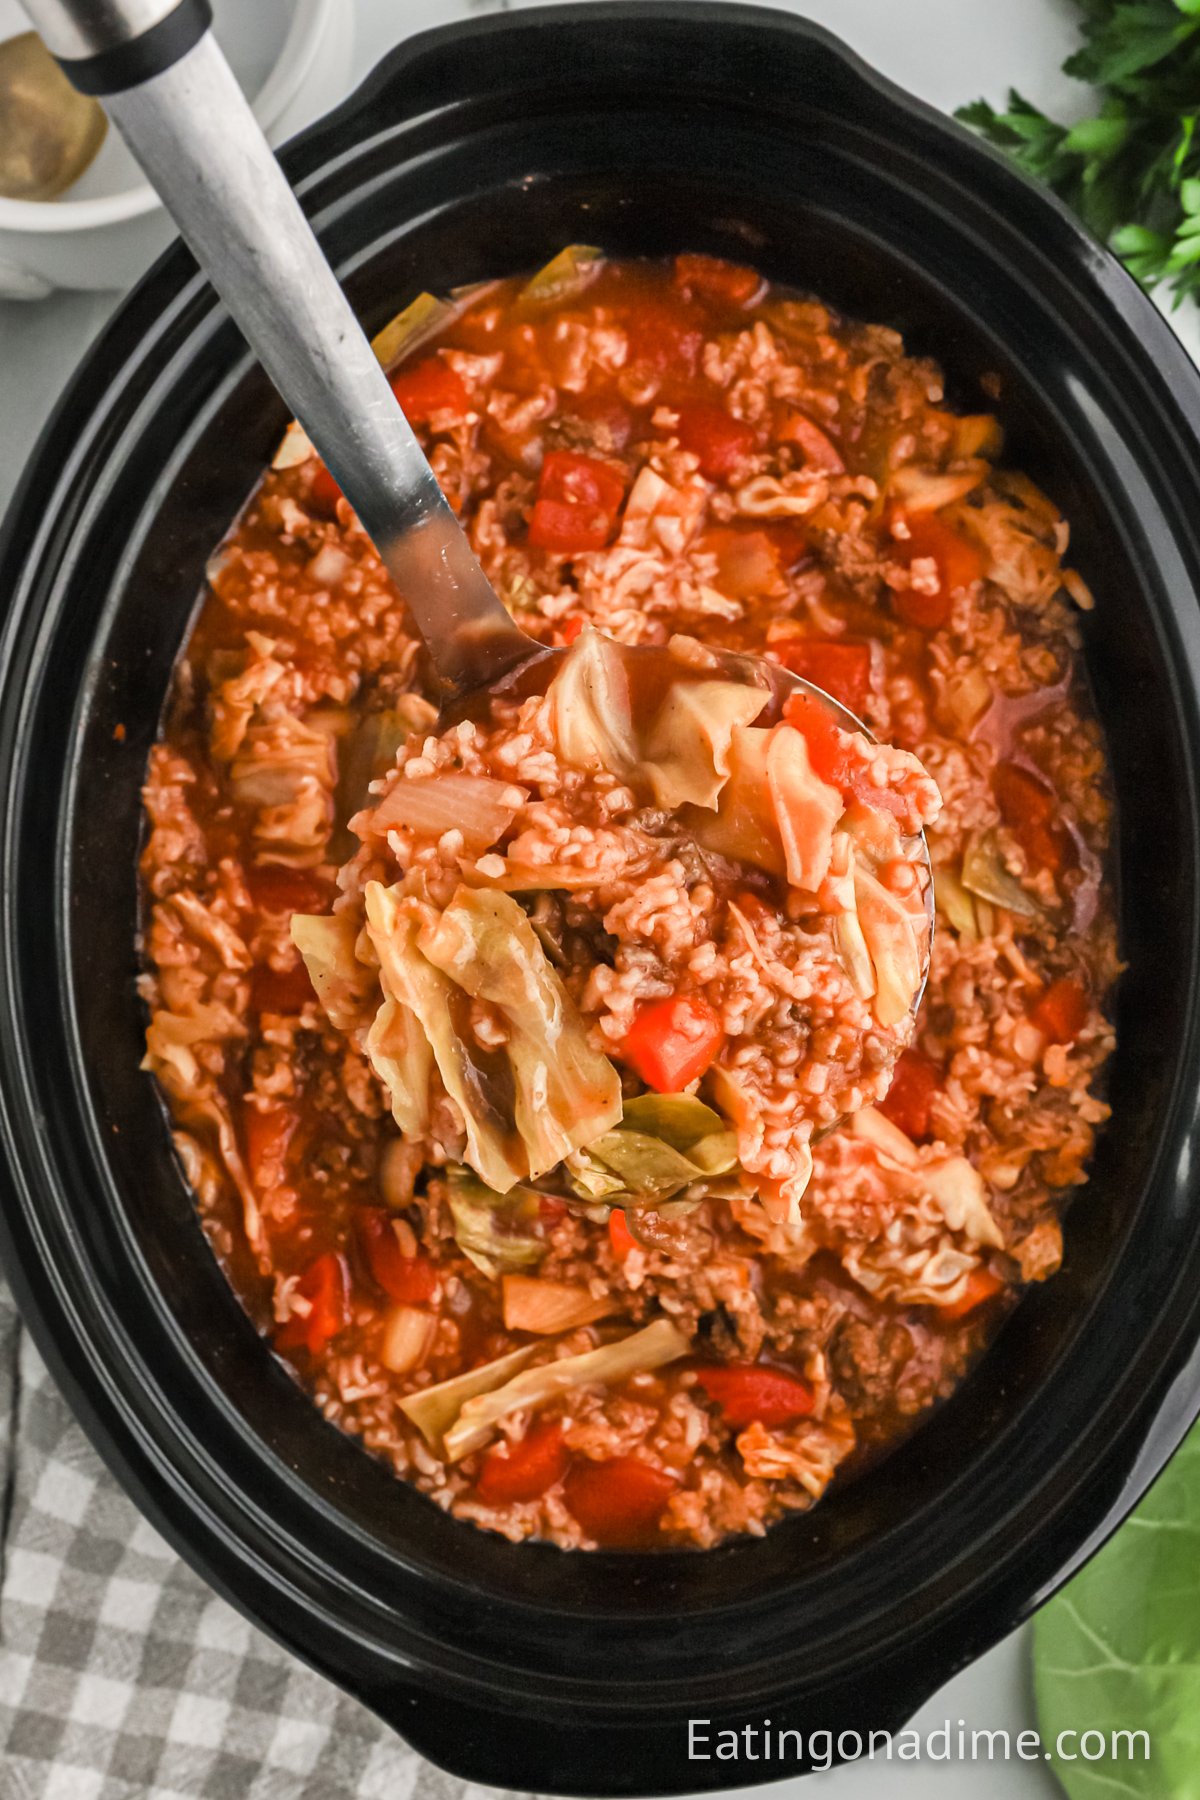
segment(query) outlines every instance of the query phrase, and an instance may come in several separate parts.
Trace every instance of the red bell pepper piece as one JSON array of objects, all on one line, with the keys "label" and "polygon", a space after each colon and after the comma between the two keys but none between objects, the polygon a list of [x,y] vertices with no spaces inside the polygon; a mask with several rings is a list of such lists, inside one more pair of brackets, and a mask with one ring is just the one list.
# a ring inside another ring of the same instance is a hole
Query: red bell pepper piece
[{"label": "red bell pepper piece", "polygon": [[470,398],[467,388],[455,369],[435,353],[411,367],[398,370],[389,378],[392,390],[410,424],[428,424],[435,414],[449,411],[461,413],[469,410]]},{"label": "red bell pepper piece", "polygon": [[1067,976],[1054,982],[1039,996],[1030,1009],[1030,1019],[1051,1043],[1065,1045],[1073,1042],[1086,1024],[1089,1012],[1088,994],[1080,982]]},{"label": "red bell pepper piece", "polygon": [[571,1459],[563,1441],[561,1424],[556,1420],[532,1425],[521,1440],[505,1449],[495,1448],[487,1453],[477,1483],[478,1495],[487,1505],[529,1501],[540,1497],[563,1477]]},{"label": "red bell pepper piece", "polygon": [[281,1349],[304,1349],[317,1356],[347,1324],[349,1315],[347,1274],[343,1258],[335,1252],[328,1252],[316,1259],[297,1284],[296,1293],[310,1303],[307,1314],[294,1313],[275,1333],[275,1346]]},{"label": "red bell pepper piece", "polygon": [[760,1364],[729,1364],[703,1367],[696,1372],[699,1384],[719,1407],[726,1423],[737,1429],[757,1421],[765,1426],[782,1425],[811,1413],[814,1405],[814,1391],[806,1381],[783,1370]]},{"label": "red bell pepper piece", "polygon": [[891,1087],[883,1100],[877,1103],[878,1109],[900,1130],[915,1141],[921,1141],[929,1135],[931,1102],[941,1085],[940,1072],[935,1064],[919,1050],[908,1048],[901,1054],[893,1072]]},{"label": "red bell pepper piece", "polygon": [[862,713],[871,688],[871,650],[868,644],[835,639],[804,638],[790,641],[781,648],[781,659],[785,667],[820,688],[857,715]]},{"label": "red bell pepper piece", "polygon": [[429,1301],[437,1291],[438,1280],[435,1265],[424,1255],[407,1256],[401,1249],[391,1216],[386,1209],[378,1207],[361,1207],[355,1216],[358,1240],[371,1273],[378,1285],[393,1299],[399,1302],[417,1304]]},{"label": "red bell pepper piece", "polygon": [[677,435],[682,448],[698,457],[701,472],[711,480],[724,480],[736,474],[755,447],[756,435],[752,427],[732,415],[722,406],[706,402],[681,404],[677,409],[678,419]]},{"label": "red bell pepper piece", "polygon": [[629,1228],[624,1209],[615,1208],[610,1211],[608,1219],[608,1227],[611,1246],[616,1257],[623,1262],[626,1256],[637,1247],[637,1242]]},{"label": "red bell pepper piece", "polygon": [[633,1456],[624,1456],[606,1461],[578,1461],[567,1475],[564,1486],[564,1497],[569,1510],[586,1532],[600,1544],[612,1546],[631,1545],[645,1539],[653,1530],[678,1485],[677,1478]]},{"label": "red bell pepper piece", "polygon": [[752,268],[707,255],[686,253],[675,256],[673,282],[685,295],[694,295],[720,303],[743,307],[758,294],[764,285],[761,277]]},{"label": "red bell pepper piece", "polygon": [[937,1311],[944,1320],[953,1321],[965,1317],[1001,1291],[1005,1283],[988,1268],[975,1268],[968,1277],[963,1295],[956,1301],[939,1307]]},{"label": "red bell pepper piece", "polygon": [[609,541],[624,494],[624,479],[611,466],[594,457],[571,451],[553,451],[545,455],[529,529],[529,544],[556,554],[576,554],[601,548]]},{"label": "red bell pepper piece", "polygon": [[950,616],[952,595],[983,576],[984,558],[977,547],[935,515],[931,513],[907,518],[908,536],[893,541],[891,555],[909,567],[915,559],[933,559],[937,569],[937,588],[932,593],[909,588],[895,593],[892,599],[897,613],[905,622],[926,630],[933,630],[945,624]]},{"label": "red bell pepper piece", "polygon": [[724,1041],[724,1030],[716,1011],[699,996],[676,995],[663,1000],[649,1002],[638,1008],[620,1054],[648,1086],[661,1093],[678,1093],[699,1079],[714,1061]]}]

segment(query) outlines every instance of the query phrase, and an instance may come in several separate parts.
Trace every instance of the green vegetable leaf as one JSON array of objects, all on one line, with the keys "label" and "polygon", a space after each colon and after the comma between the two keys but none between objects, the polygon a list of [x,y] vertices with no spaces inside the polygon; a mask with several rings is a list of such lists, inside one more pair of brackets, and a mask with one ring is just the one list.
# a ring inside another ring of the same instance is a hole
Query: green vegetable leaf
[{"label": "green vegetable leaf", "polygon": [[1066,129],[1013,91],[1003,112],[981,99],[959,109],[957,116],[1061,197],[1147,287],[1166,282],[1176,302],[1200,292],[1200,261],[1193,249],[1193,220],[1200,217],[1200,143],[1197,139],[1197,98],[1200,94],[1200,0],[1078,0],[1083,43],[1063,69],[1098,90],[1100,103],[1096,113]]},{"label": "green vegetable leaf", "polygon": [[618,1206],[637,1204],[658,1206],[694,1183],[728,1175],[737,1165],[736,1134],[721,1116],[692,1095],[646,1095],[626,1101],[620,1125],[591,1141],[567,1160],[566,1167],[573,1188],[585,1198]]},{"label": "green vegetable leaf", "polygon": [[[1200,1793],[1200,1430],[1193,1430],[1153,1489],[1122,1528],[1073,1581],[1036,1616],[1034,1631],[1035,1684],[1040,1727],[1046,1744],[1054,1744],[1059,1732],[1101,1731],[1108,1739],[1110,1754],[1100,1761],[1056,1759],[1052,1767],[1071,1800],[1111,1800],[1118,1794],[1154,1800],[1196,1800]],[[1112,1756],[1112,1732],[1148,1733],[1150,1758],[1142,1760],[1143,1739],[1134,1737],[1132,1755],[1123,1746]]]}]

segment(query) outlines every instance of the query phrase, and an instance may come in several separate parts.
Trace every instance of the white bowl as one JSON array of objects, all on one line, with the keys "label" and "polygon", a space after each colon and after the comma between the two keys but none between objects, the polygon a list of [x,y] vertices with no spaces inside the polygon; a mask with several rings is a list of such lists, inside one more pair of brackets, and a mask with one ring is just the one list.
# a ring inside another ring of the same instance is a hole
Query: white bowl
[{"label": "white bowl", "polygon": [[[61,198],[43,203],[0,198],[0,297],[38,299],[56,288],[123,289],[131,285],[175,235],[174,225],[111,126],[99,155],[77,183]],[[269,140],[277,144],[329,109],[347,92],[353,44],[353,5],[347,0],[214,0],[215,30]],[[30,27],[17,0],[0,0],[0,41]]]}]

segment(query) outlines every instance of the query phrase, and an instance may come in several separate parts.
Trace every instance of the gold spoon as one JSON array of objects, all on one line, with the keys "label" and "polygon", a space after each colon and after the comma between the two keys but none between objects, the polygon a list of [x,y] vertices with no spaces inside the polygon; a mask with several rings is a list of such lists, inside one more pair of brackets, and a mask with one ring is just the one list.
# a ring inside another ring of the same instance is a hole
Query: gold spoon
[{"label": "gold spoon", "polygon": [[96,99],[79,94],[32,30],[0,42],[0,197],[37,202],[52,200],[77,181],[92,162],[104,140],[109,122]]}]

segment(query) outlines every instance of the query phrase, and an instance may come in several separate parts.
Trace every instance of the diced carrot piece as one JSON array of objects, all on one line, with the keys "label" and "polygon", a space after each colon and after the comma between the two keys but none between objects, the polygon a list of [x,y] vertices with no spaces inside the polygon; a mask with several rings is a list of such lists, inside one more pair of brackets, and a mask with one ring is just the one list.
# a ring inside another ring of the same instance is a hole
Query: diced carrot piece
[{"label": "diced carrot piece", "polygon": [[438,1280],[435,1265],[424,1255],[407,1256],[401,1248],[392,1217],[385,1208],[363,1207],[357,1210],[356,1225],[359,1244],[374,1280],[394,1300],[411,1305],[430,1301],[437,1292]]},{"label": "diced carrot piece", "polygon": [[814,1391],[807,1381],[786,1371],[761,1364],[728,1364],[701,1368],[696,1372],[699,1384],[720,1409],[726,1423],[738,1429],[757,1421],[766,1426],[782,1425],[811,1413],[814,1405]]},{"label": "diced carrot piece", "polygon": [[989,1269],[980,1267],[972,1271],[968,1278],[964,1293],[957,1301],[941,1306],[936,1310],[944,1320],[956,1320],[966,1316],[999,1293],[1004,1287],[1002,1280]]},{"label": "diced carrot piece", "polygon": [[681,254],[676,256],[674,266],[674,283],[682,292],[718,302],[743,307],[757,295],[764,285],[761,277],[751,268],[704,254]]},{"label": "diced carrot piece", "polygon": [[648,1002],[639,1008],[619,1053],[649,1087],[663,1093],[678,1093],[699,1079],[714,1061],[724,1041],[724,1030],[716,1011],[699,996],[676,995],[663,1000]]},{"label": "diced carrot piece", "polygon": [[929,1135],[931,1102],[940,1089],[942,1076],[936,1065],[919,1050],[909,1048],[902,1053],[893,1072],[891,1087],[883,1100],[877,1103],[878,1110],[909,1137],[918,1143]]},{"label": "diced carrot piece", "polygon": [[445,412],[462,413],[469,409],[470,399],[467,388],[458,373],[441,356],[434,354],[411,367],[398,370],[390,378],[392,391],[411,424],[428,424],[435,414]]},{"label": "diced carrot piece", "polygon": [[1030,1009],[1030,1019],[1051,1043],[1064,1045],[1074,1042],[1086,1023],[1089,1013],[1089,1000],[1086,988],[1077,980],[1066,977],[1057,980],[1044,990]]},{"label": "diced carrot piece", "polygon": [[637,1247],[637,1242],[629,1228],[624,1209],[614,1208],[609,1212],[608,1225],[610,1241],[614,1253],[622,1263],[626,1256]]},{"label": "diced carrot piece", "polygon": [[310,1304],[307,1314],[294,1313],[276,1332],[274,1342],[278,1349],[304,1349],[317,1356],[347,1324],[349,1316],[347,1272],[342,1257],[333,1251],[317,1258],[300,1280],[294,1292]]},{"label": "diced carrot piece", "polygon": [[631,1455],[604,1461],[578,1461],[568,1474],[564,1486],[564,1497],[569,1510],[586,1532],[603,1546],[631,1546],[650,1537],[678,1484],[677,1478]]},{"label": "diced carrot piece", "polygon": [[567,646],[574,643],[588,622],[584,614],[570,614],[564,619],[558,629],[558,635],[563,645]]},{"label": "diced carrot piece", "polygon": [[700,547],[715,554],[717,559],[717,583],[721,592],[735,599],[762,597],[778,592],[780,585],[780,547],[766,531],[758,529],[748,530],[716,526],[705,533]]},{"label": "diced carrot piece", "polygon": [[705,401],[679,405],[677,434],[682,448],[698,457],[701,472],[711,480],[724,480],[735,475],[755,448],[756,435],[752,427],[737,419],[722,406]]},{"label": "diced carrot piece", "polygon": [[857,715],[862,712],[870,692],[871,680],[871,650],[868,644],[835,639],[802,638],[789,641],[781,646],[781,659],[785,667],[820,688]]},{"label": "diced carrot piece", "polygon": [[498,1447],[488,1452],[483,1462],[477,1484],[480,1497],[488,1505],[526,1502],[540,1497],[558,1482],[566,1472],[570,1458],[563,1440],[561,1424],[556,1420],[532,1425],[521,1440],[503,1449]]}]

